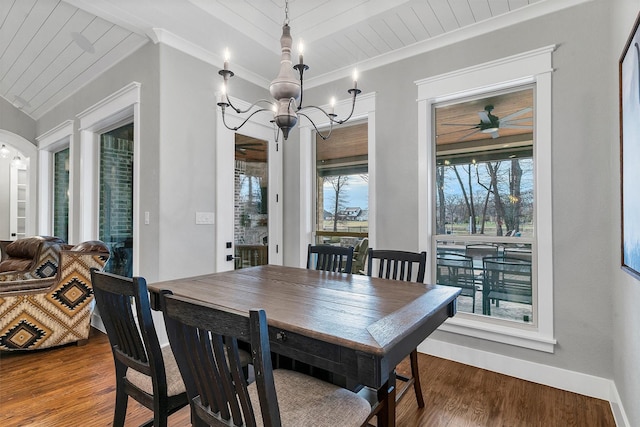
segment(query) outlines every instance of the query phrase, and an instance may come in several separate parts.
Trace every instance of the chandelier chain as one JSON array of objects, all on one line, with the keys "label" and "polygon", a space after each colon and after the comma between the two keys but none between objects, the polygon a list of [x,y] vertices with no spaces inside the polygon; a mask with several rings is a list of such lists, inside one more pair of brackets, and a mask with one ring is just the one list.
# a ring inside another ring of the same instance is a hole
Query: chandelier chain
[{"label": "chandelier chain", "polygon": [[285,0],[285,19],[284,24],[288,25],[289,23],[289,14],[288,1]]}]

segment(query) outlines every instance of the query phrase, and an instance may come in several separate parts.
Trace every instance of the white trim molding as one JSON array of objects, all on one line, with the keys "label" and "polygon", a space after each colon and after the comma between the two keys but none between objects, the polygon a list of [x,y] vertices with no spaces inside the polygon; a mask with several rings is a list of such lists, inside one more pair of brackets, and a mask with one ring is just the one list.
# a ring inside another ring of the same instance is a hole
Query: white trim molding
[{"label": "white trim molding", "polygon": [[98,172],[99,139],[100,133],[109,127],[130,118],[134,125],[133,197],[133,275],[138,274],[139,269],[140,223],[139,207],[140,191],[140,172],[140,110],[141,84],[137,82],[133,82],[93,105],[77,115],[80,122],[80,182],[79,195],[80,199],[79,224],[79,241],[91,240],[98,238],[98,185],[99,181]]},{"label": "white trim molding", "polygon": [[[537,315],[536,324],[532,327],[515,324],[511,327],[508,322],[497,322],[493,319],[476,315],[461,315],[448,319],[439,329],[441,330],[552,353],[556,344],[553,325],[553,276],[551,150],[551,94],[552,54],[557,46],[551,45],[516,55],[416,81],[418,94],[419,188],[419,246],[432,248],[431,253],[435,253],[435,219],[432,214],[435,210],[435,183],[433,133],[433,105],[439,103],[534,83],[535,113],[534,136],[535,180],[534,189],[536,197],[534,214],[536,229],[534,240],[537,264],[534,273]],[[429,277],[433,278],[431,271]]]},{"label": "white trim molding", "polygon": [[[314,162],[314,127],[308,120],[304,119],[299,123],[300,135],[300,192],[299,197],[300,219],[299,246],[298,250],[300,267],[306,267],[307,245],[314,242],[314,211],[315,197],[314,193],[316,168]],[[357,99],[353,115],[350,121],[367,120],[368,126],[368,137],[369,211],[369,247],[375,247],[376,201],[376,185],[375,126],[375,102],[376,94],[373,92],[361,95]],[[345,99],[335,103],[334,110],[338,117],[347,117],[351,109],[352,99]],[[319,129],[329,126],[328,118],[321,112],[314,109],[308,113],[309,118],[314,122]],[[321,106],[325,111],[329,111],[329,105]]]},{"label": "white trim molding", "polygon": [[[37,137],[39,154],[39,166],[38,181],[39,179],[38,233],[44,235],[52,235],[53,231],[53,206],[54,202],[53,198],[54,184],[52,163],[54,153],[69,147],[69,205],[68,224],[75,224],[74,219],[75,215],[73,207],[74,193],[74,181],[75,169],[73,166],[75,148],[74,139],[74,120],[66,120],[57,126]],[[68,242],[75,242],[74,227],[70,226],[68,232]]]}]

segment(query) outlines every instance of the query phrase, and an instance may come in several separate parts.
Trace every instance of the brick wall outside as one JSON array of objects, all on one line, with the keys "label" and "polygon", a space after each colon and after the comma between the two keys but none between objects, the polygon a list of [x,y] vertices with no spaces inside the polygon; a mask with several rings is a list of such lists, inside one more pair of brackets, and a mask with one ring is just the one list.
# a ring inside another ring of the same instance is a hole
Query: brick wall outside
[{"label": "brick wall outside", "polygon": [[[234,232],[236,244],[247,245],[263,245],[268,235],[267,193],[266,189],[267,183],[268,164],[264,163],[237,161],[235,166],[234,225]],[[248,179],[252,179],[252,183],[251,187],[254,195],[248,198],[242,196],[242,185],[244,181],[246,184]],[[264,188],[261,192],[261,187]]]},{"label": "brick wall outside", "polygon": [[108,134],[103,134],[101,139],[100,156],[100,168],[99,237],[111,248],[112,256],[104,270],[131,277],[132,260],[133,216],[133,151],[134,147],[132,139],[119,138]]}]

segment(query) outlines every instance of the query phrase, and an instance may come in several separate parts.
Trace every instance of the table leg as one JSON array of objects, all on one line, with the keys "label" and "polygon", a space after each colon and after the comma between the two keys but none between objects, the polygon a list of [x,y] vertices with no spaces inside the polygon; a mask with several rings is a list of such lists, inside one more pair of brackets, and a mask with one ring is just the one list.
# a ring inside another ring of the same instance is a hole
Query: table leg
[{"label": "table leg", "polygon": [[388,381],[378,390],[378,400],[383,405],[377,415],[377,427],[391,427],[395,426],[396,416],[396,389],[395,385],[396,381],[396,374],[394,369],[389,375]]}]

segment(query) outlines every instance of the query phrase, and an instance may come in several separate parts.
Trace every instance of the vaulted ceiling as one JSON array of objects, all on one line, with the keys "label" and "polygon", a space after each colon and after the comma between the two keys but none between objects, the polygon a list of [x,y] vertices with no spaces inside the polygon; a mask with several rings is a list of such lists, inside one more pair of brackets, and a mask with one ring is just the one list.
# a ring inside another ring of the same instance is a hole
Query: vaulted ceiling
[{"label": "vaulted ceiling", "polygon": [[[279,62],[279,38],[285,13],[283,0],[0,0],[0,95],[36,120],[105,70],[148,42],[162,42],[182,50],[218,67],[222,66],[222,52],[227,47],[231,53],[231,69],[240,77],[264,86],[276,75]],[[289,15],[295,47],[300,39],[305,44],[305,63],[310,65],[306,86],[310,87],[349,75],[354,66],[363,71],[469,37],[568,7],[587,0],[289,0]]]}]

